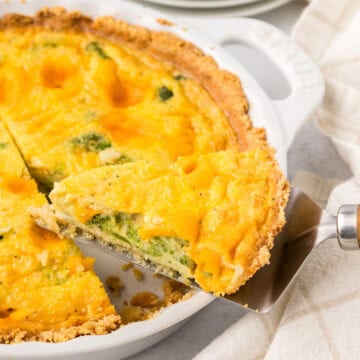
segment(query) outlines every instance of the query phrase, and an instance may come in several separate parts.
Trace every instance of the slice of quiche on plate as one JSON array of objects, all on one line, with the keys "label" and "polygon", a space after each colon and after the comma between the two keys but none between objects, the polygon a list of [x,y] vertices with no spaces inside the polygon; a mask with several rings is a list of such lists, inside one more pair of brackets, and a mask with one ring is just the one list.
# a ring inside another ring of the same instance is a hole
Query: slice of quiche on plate
[{"label": "slice of quiche on plate", "polygon": [[251,277],[259,268],[268,263],[273,240],[285,222],[283,209],[287,200],[288,185],[274,159],[273,151],[268,146],[244,152],[224,151],[197,156],[180,157],[171,167],[163,167],[141,161],[92,169],[77,175],[73,175],[56,184],[50,195],[52,213],[48,207],[34,210],[33,214],[41,225],[75,239],[79,235],[115,246],[118,250],[130,253],[137,262],[151,262],[158,271],[188,282],[193,279],[206,291],[221,295],[233,293]]},{"label": "slice of quiche on plate", "polygon": [[32,206],[38,207],[47,203],[45,196],[38,192],[36,183],[31,178],[20,155],[7,132],[0,123],[0,343],[14,343],[26,340],[37,340],[53,342],[65,341],[85,334],[105,334],[117,328],[120,323],[120,318],[111,304],[102,284],[92,270],[93,260],[82,255],[71,239],[60,238],[53,233],[37,226],[29,214],[28,208]]}]

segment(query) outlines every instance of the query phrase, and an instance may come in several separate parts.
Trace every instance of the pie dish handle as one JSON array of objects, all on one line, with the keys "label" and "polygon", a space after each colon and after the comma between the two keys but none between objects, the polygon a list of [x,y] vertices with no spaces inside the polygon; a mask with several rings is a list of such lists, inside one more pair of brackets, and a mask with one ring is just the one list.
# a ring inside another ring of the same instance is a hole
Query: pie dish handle
[{"label": "pie dish handle", "polygon": [[[209,26],[214,29],[211,34],[212,38],[222,45],[238,43],[242,43],[254,48],[267,56],[271,61],[275,63],[280,70],[284,75],[291,89],[288,97],[280,100],[272,100],[277,112],[280,117],[284,132],[286,147],[289,148],[298,130],[321,102],[324,94],[324,80],[319,70],[312,60],[286,35],[281,31],[272,25],[255,19],[240,18],[238,19],[214,19],[210,21],[215,23],[205,23],[210,19],[198,21],[195,25],[205,25],[209,30]],[[223,25],[225,20],[226,26]]]}]

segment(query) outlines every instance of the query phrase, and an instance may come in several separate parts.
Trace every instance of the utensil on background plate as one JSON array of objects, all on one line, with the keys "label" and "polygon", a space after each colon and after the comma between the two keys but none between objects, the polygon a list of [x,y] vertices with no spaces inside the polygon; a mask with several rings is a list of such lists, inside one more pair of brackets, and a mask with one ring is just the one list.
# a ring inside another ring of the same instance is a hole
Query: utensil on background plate
[{"label": "utensil on background plate", "polygon": [[[165,14],[127,1],[110,0],[104,1],[78,0],[28,0],[24,2],[20,0],[9,0],[0,7],[0,15],[11,12],[31,15],[44,6],[61,6],[71,10],[79,10],[88,15],[94,17],[107,15],[158,31],[165,31],[173,33],[193,43],[206,53],[213,57],[220,67],[237,75],[241,80],[250,105],[250,116],[255,126],[265,128],[270,142],[277,150],[277,158],[285,174],[287,169],[286,152],[297,130],[319,104],[323,96],[324,86],[322,77],[315,64],[285,35],[275,27],[260,21],[249,19],[188,19],[181,21]],[[194,295],[188,299],[168,307],[152,319],[127,325],[109,334],[101,336],[84,336],[59,344],[32,342],[10,345],[0,345],[0,359],[27,360],[73,359],[82,360],[119,360],[136,353],[163,339],[179,328],[196,313],[214,299],[211,295],[197,290]],[[251,47],[257,48],[261,54],[275,64],[283,73],[291,89],[291,94],[280,100],[272,100],[242,65],[221,47],[229,42],[246,43]],[[81,246],[86,256],[96,257],[95,270],[104,283],[108,275],[118,274],[122,277],[121,268],[122,260],[102,253],[87,246]],[[126,280],[126,290],[136,292],[138,283]],[[153,287],[154,277],[146,276],[141,286]],[[168,26],[158,23],[159,18],[168,20],[174,25]],[[121,305],[123,300],[109,295],[115,305]]]}]

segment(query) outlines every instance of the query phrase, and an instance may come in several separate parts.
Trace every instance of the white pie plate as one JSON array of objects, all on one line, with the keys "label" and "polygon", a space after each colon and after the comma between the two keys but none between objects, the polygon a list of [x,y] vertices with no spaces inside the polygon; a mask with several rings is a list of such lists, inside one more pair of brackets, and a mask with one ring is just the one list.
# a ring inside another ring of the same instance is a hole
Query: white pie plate
[{"label": "white pie plate", "polygon": [[[255,126],[262,126],[266,128],[269,141],[277,150],[277,159],[286,173],[286,151],[299,127],[321,101],[324,89],[322,77],[316,67],[301,50],[276,28],[260,21],[247,19],[228,19],[225,28],[222,20],[200,20],[194,25],[200,29],[214,28],[218,30],[212,32],[213,40],[206,37],[199,31],[168,16],[128,2],[109,0],[103,2],[90,0],[56,0],[52,1],[30,0],[24,2],[11,0],[0,6],[0,15],[11,12],[23,13],[30,15],[44,6],[62,6],[72,10],[80,10],[84,13],[91,16],[110,15],[156,30],[172,32],[194,43],[204,51],[215,58],[220,66],[238,75],[242,82],[250,104],[252,120]],[[67,342],[55,344],[36,342],[31,342],[12,345],[0,345],[0,359],[25,360],[55,359],[100,360],[114,359],[118,360],[140,351],[161,340],[176,330],[193,315],[213,300],[211,295],[202,292],[198,292],[187,300],[168,307],[153,319],[124,326],[110,334],[101,336],[83,336]],[[221,45],[234,41],[246,43],[256,48],[271,59],[283,72],[291,88],[291,94],[285,99],[278,101],[271,100],[247,71],[235,60],[222,49]],[[84,253],[96,257],[95,269],[103,281],[110,274],[118,273],[126,283],[125,297],[144,288],[159,290],[160,282],[147,273],[144,283],[135,282],[130,272],[121,274],[121,261],[108,255],[97,253],[90,248],[84,248]],[[157,22],[158,18],[167,19],[174,23],[173,27],[162,25]],[[113,299],[115,304],[119,304],[123,299]]]}]

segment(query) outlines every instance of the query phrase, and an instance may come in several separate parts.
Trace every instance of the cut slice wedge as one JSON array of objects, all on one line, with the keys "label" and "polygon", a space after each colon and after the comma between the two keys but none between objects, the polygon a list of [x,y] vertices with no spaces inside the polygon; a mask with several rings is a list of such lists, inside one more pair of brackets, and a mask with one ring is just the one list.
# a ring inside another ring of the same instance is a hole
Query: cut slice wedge
[{"label": "cut slice wedge", "polygon": [[69,340],[81,335],[94,334],[105,334],[117,328],[120,323],[120,318],[111,304],[103,286],[92,269],[93,259],[84,257],[71,239],[60,238],[53,233],[37,226],[27,210],[31,206],[38,207],[47,203],[45,196],[38,192],[35,181],[31,179],[21,157],[7,132],[0,123],[0,343],[17,343],[25,340],[55,342]]},{"label": "cut slice wedge", "polygon": [[259,268],[268,263],[273,240],[285,222],[283,210],[288,196],[288,184],[274,159],[273,151],[267,147],[241,153],[232,151],[222,151],[199,156],[180,157],[171,167],[160,167],[141,161],[121,165],[105,166],[71,176],[56,184],[50,195],[52,212],[55,216],[50,216],[47,207],[33,211],[39,223],[46,227],[74,238],[80,234],[104,243],[115,245],[119,250],[129,252],[139,261],[152,263],[158,269],[184,281],[194,280],[206,291],[219,295],[233,293],[251,277]]}]

